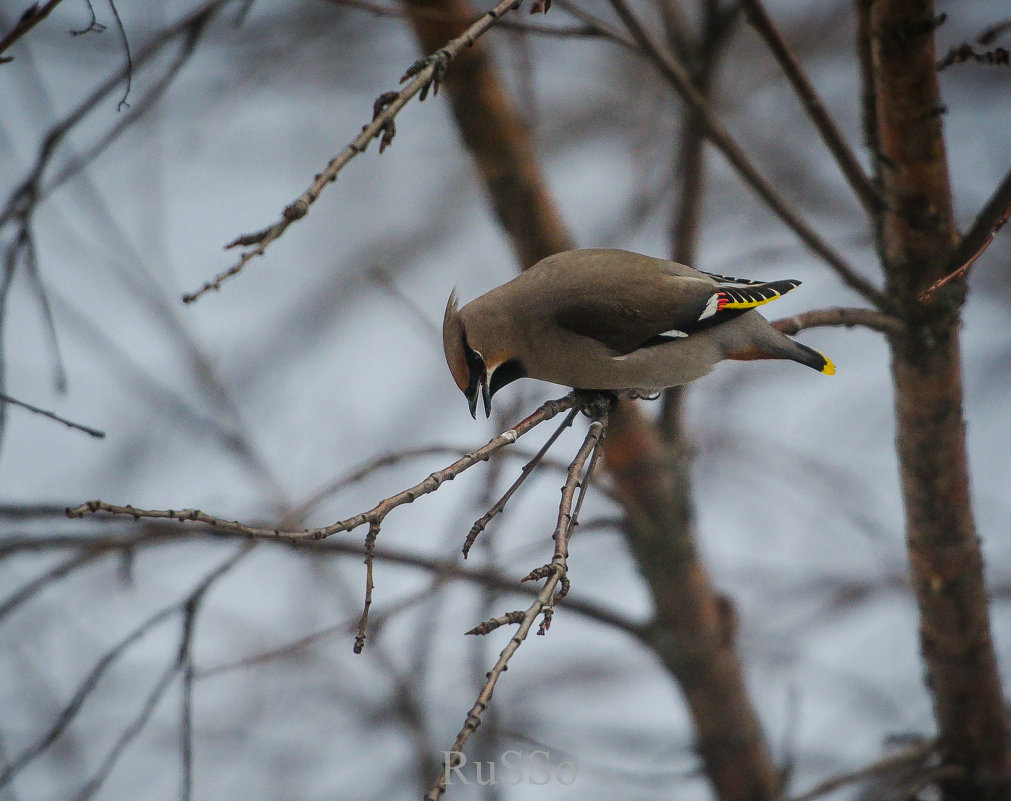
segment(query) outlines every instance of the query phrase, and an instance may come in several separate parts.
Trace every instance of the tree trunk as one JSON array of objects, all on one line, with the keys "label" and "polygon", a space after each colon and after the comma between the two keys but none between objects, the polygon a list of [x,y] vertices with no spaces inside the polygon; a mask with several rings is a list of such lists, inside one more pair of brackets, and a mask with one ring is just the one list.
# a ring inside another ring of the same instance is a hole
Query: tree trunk
[{"label": "tree trunk", "polygon": [[932,2],[900,0],[876,0],[869,12],[879,171],[886,202],[879,238],[893,310],[904,321],[904,332],[890,337],[895,398],[897,442],[911,576],[921,616],[921,646],[944,758],[963,771],[945,785],[946,797],[961,800],[1009,798],[1008,726],[990,630],[982,557],[972,512],[963,416],[959,332],[964,285],[954,281],[925,306],[916,296],[956,266],[951,263],[957,243],[941,121],[941,105],[933,45],[934,13]]}]

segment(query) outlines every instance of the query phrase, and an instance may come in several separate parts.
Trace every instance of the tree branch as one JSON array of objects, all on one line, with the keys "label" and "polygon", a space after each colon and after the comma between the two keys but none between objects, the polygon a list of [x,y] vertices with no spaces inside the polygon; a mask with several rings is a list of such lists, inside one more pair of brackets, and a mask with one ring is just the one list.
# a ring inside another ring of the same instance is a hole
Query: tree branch
[{"label": "tree branch", "polygon": [[854,327],[861,326],[885,334],[896,335],[902,332],[904,328],[901,319],[871,309],[840,307],[831,307],[802,313],[791,317],[778,319],[770,323],[778,330],[789,335],[794,335],[802,330],[815,327],[838,326]]},{"label": "tree branch", "polygon": [[184,522],[200,522],[218,531],[255,538],[295,543],[324,539],[334,534],[352,530],[365,524],[379,525],[392,510],[437,490],[444,482],[452,480],[475,464],[486,460],[497,451],[511,444],[538,425],[573,407],[577,399],[571,394],[560,399],[548,401],[514,427],[495,437],[482,447],[465,455],[447,467],[433,473],[417,484],[383,500],[370,510],[327,526],[296,531],[262,528],[211,516],[198,509],[174,509],[152,510],[109,504],[98,499],[65,510],[68,517],[77,518],[100,513],[131,517],[135,519],[169,519]]},{"label": "tree branch", "polygon": [[843,175],[871,219],[878,213],[882,206],[882,200],[879,192],[866,174],[803,69],[796,55],[773,22],[761,0],[741,0],[747,18],[771,51],[825,144],[834,157]]},{"label": "tree branch", "polygon": [[870,9],[870,30],[885,209],[879,241],[890,294],[903,321],[903,333],[890,337],[896,416],[896,444],[906,518],[906,540],[911,579],[920,613],[920,645],[937,724],[942,760],[958,770],[942,782],[945,801],[972,801],[1011,797],[1011,761],[1005,700],[993,644],[982,554],[973,511],[963,408],[960,326],[961,292],[949,294],[946,303],[921,304],[917,296],[949,273],[958,242],[940,110],[940,89],[935,65],[934,30],[938,22],[932,2],[910,3],[900,0],[875,0]]}]

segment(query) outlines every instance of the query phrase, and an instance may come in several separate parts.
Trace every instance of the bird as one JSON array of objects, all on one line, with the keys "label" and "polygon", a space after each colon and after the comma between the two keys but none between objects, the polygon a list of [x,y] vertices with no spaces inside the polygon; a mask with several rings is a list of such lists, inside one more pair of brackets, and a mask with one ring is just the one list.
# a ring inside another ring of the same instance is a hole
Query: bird
[{"label": "bird", "polygon": [[827,357],[779,332],[755,308],[778,298],[800,285],[795,279],[764,282],[704,272],[679,263],[624,250],[593,248],[570,250],[550,255],[509,281],[460,307],[455,288],[448,299],[443,324],[443,342],[447,364],[475,419],[479,393],[488,417],[495,392],[519,378],[527,377],[582,390],[632,391],[648,395],[701,378],[722,360],[788,359],[832,376],[836,368]]}]

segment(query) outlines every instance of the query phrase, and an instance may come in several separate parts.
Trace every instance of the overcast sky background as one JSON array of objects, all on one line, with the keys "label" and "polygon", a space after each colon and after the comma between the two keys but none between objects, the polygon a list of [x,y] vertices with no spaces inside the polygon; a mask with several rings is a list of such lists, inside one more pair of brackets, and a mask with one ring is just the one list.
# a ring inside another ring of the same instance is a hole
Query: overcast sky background
[{"label": "overcast sky background", "polygon": [[[68,391],[59,394],[39,292],[23,268],[14,276],[4,326],[5,392],[107,432],[99,441],[17,408],[9,410],[0,453],[0,501],[7,507],[76,504],[92,498],[150,508],[192,507],[244,521],[273,521],[352,468],[392,451],[434,444],[472,449],[561,388],[520,381],[495,396],[501,416],[474,422],[444,363],[438,329],[451,287],[466,301],[514,275],[515,265],[440,95],[404,109],[393,146],[379,158],[374,147],[347,167],[311,210],[243,274],[188,308],[179,298],[232,263],[224,243],[269,224],[370,118],[372,103],[418,55],[405,23],[323,3],[259,1],[236,27],[237,5],[213,22],[166,97],[85,170],[42,203],[35,219],[39,273],[55,322]],[[736,600],[747,679],[777,758],[795,760],[795,789],[879,756],[892,735],[929,734],[933,726],[918,655],[916,606],[906,587],[887,348],[873,333],[833,328],[800,335],[838,365],[833,379],[788,363],[723,364],[688,393],[698,532],[716,584]],[[418,749],[434,758],[450,745],[508,633],[474,641],[462,632],[520,603],[457,583],[391,617],[360,657],[350,651],[365,579],[360,559],[321,557],[262,544],[216,585],[204,601],[195,641],[196,667],[207,669],[261,653],[330,626],[339,630],[295,655],[196,679],[194,798],[400,799],[420,796]],[[455,787],[447,798],[705,798],[678,689],[640,644],[562,607],[547,637],[530,637],[499,684],[487,724],[500,738],[474,748],[542,749],[579,766],[570,787],[499,786],[497,797]],[[678,104],[644,62],[604,41],[527,37],[495,30],[486,39],[529,120],[553,190],[580,246],[614,246],[665,256]],[[0,621],[0,751],[10,759],[44,733],[102,653],[153,612],[183,597],[239,545],[198,540],[139,549],[129,560],[107,555],[47,587]],[[964,331],[966,405],[976,509],[992,587],[994,633],[1005,682],[1011,660],[1008,366],[1011,234],[1003,233],[974,269]],[[846,257],[878,281],[873,252],[860,212],[769,57],[742,23],[719,79],[720,114],[761,168]],[[123,51],[105,6],[95,5],[106,32],[70,37],[89,18],[85,4],[70,0],[12,49],[0,75],[0,177],[12,189],[30,171],[42,134],[123,63]],[[800,278],[805,284],[768,310],[771,317],[858,301],[762,207],[712,151],[699,267],[762,279]],[[97,769],[172,657],[180,627],[175,617],[135,644],[100,682],[65,735],[0,794],[0,801],[73,797]],[[941,73],[958,220],[966,227],[1006,170],[1011,149],[1011,71],[968,64]],[[386,520],[379,545],[441,559],[455,557],[471,523],[514,478],[521,462],[506,456],[497,468],[484,464]],[[860,144],[858,89],[849,3],[770,3],[850,142]],[[517,579],[548,559],[561,473],[545,471],[518,496],[469,559]],[[151,799],[179,796],[178,679],[94,797]],[[649,614],[648,599],[616,529],[603,524],[582,530],[571,547],[572,595],[640,621]],[[322,525],[364,510],[451,460],[445,455],[400,463],[318,504],[306,522]],[[134,52],[194,4],[143,0],[118,6]],[[937,4],[951,16],[938,33],[939,53],[1001,19],[1005,4]],[[376,612],[395,607],[432,583],[425,572],[377,563]],[[52,176],[119,122],[114,93],[57,150]],[[5,534],[130,532],[128,523],[5,518]],[[39,552],[0,561],[5,598],[69,556]],[[425,725],[404,726],[396,682],[409,686]],[[590,493],[584,522],[616,515],[603,493]],[[129,99],[135,104],[164,70],[137,70]],[[579,425],[553,451],[567,462],[583,433]],[[0,28],[8,30],[21,10],[7,7]],[[548,429],[530,435],[525,454],[543,442]]]}]

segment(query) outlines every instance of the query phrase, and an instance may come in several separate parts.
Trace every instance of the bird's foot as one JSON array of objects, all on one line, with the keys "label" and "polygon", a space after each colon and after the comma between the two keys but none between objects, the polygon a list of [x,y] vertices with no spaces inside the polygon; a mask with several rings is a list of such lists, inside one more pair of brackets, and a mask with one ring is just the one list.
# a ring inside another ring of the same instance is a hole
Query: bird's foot
[{"label": "bird's foot", "polygon": [[585,415],[592,418],[603,417],[615,408],[620,398],[619,393],[612,390],[587,390],[577,389],[572,391],[576,401],[576,407]]}]

